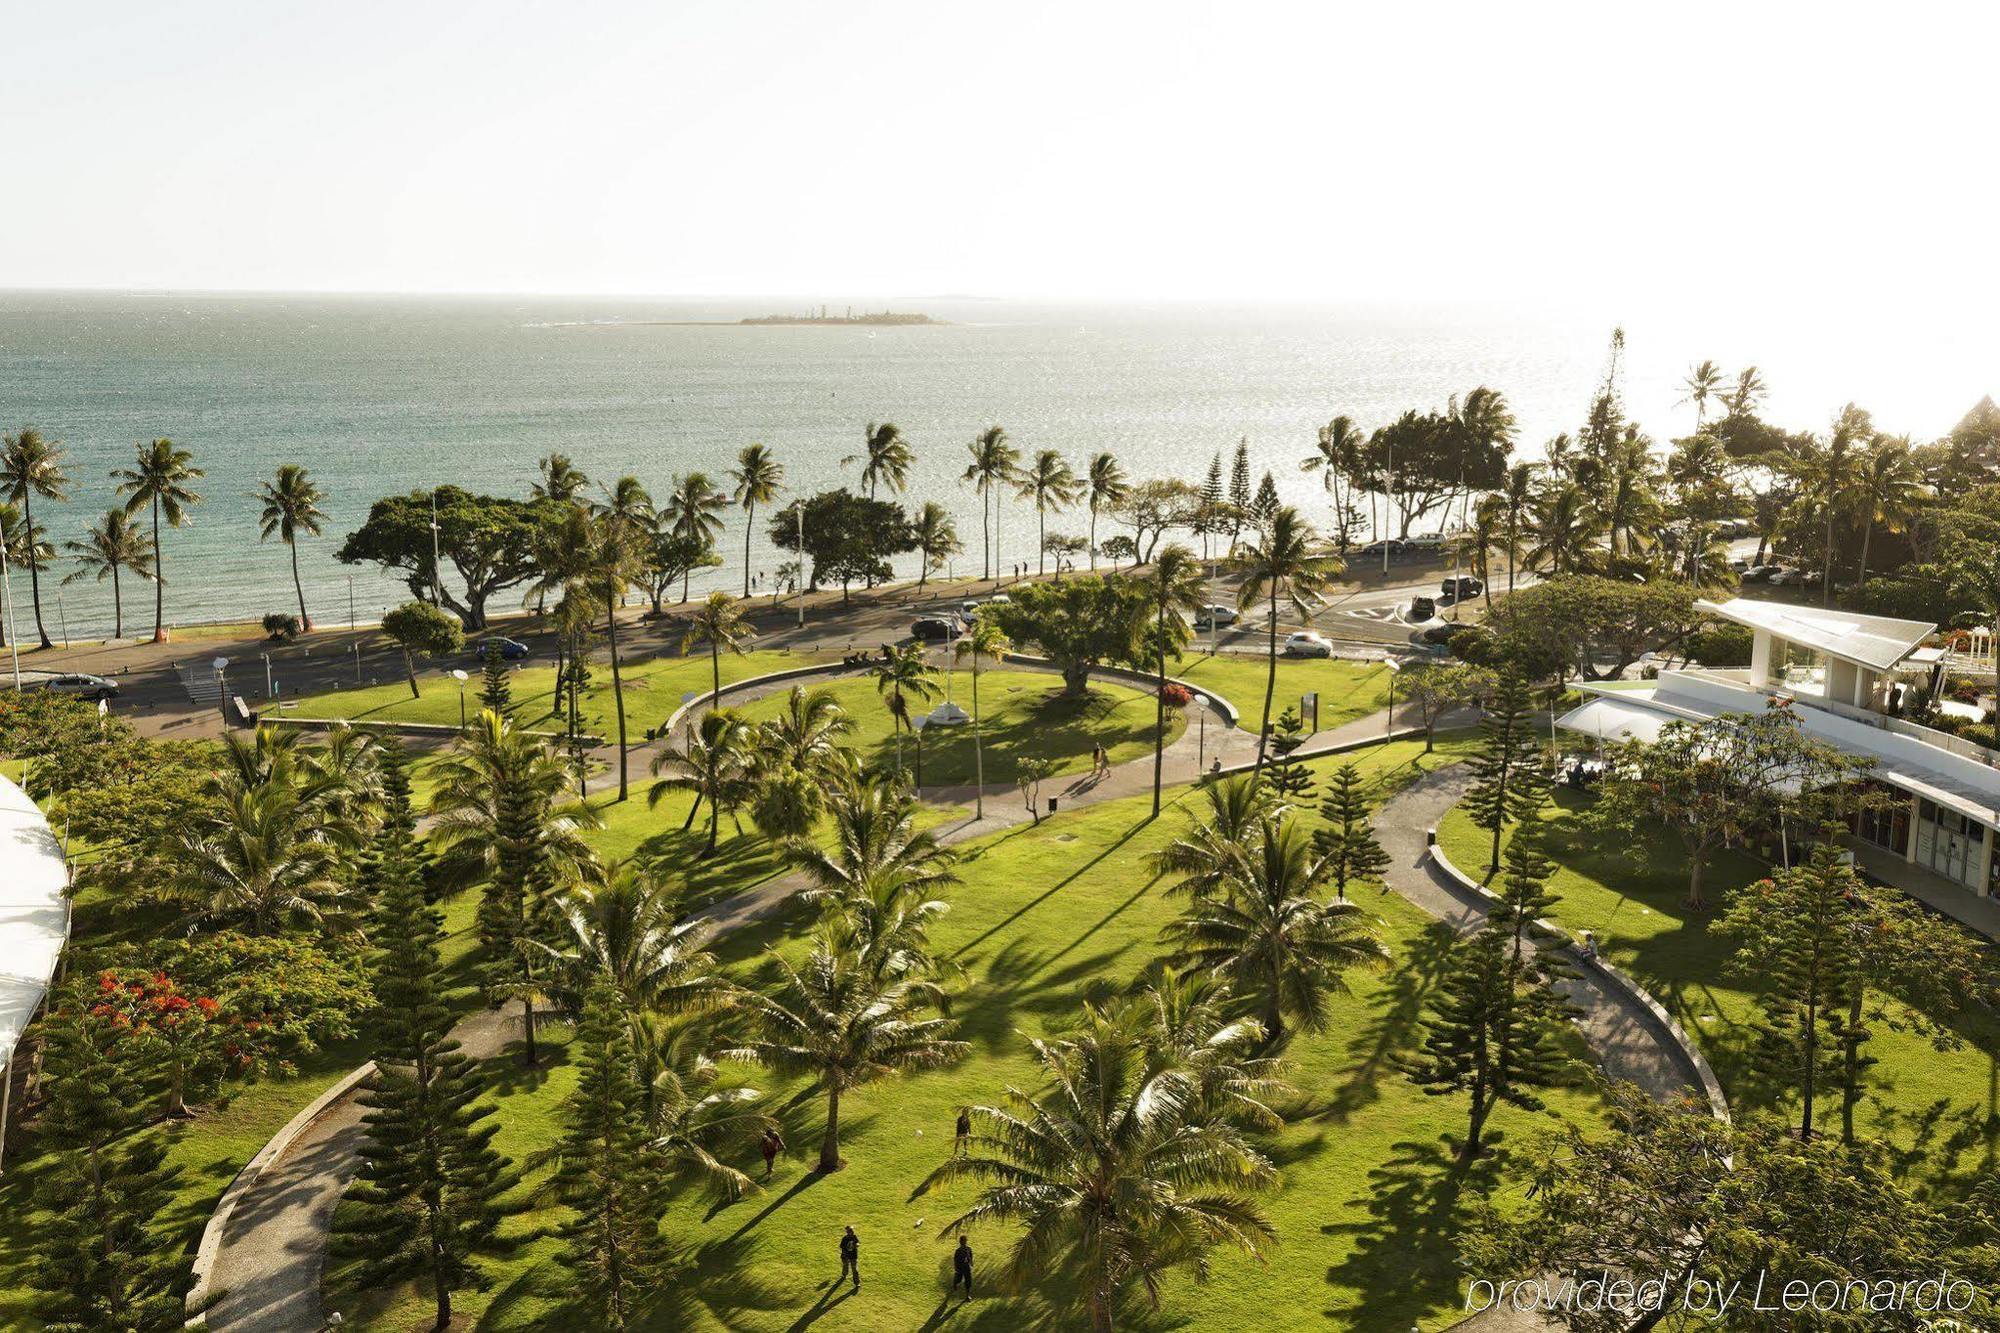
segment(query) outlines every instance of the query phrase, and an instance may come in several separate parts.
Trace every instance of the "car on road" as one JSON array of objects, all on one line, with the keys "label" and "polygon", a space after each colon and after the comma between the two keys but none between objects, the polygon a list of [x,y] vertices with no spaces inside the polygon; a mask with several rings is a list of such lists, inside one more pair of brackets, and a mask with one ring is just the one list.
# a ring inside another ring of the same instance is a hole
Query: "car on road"
[{"label": "car on road", "polygon": [[1805,582],[1805,572],[1792,568],[1779,568],[1769,575],[1768,582],[1774,586],[1803,586]]},{"label": "car on road", "polygon": [[1406,613],[1406,620],[1413,624],[1425,622],[1435,618],[1437,611],[1436,601],[1429,596],[1418,595],[1413,598]]},{"label": "car on road", "polygon": [[911,629],[911,636],[921,642],[948,642],[960,632],[960,622],[954,617],[931,616],[920,618],[913,623]]},{"label": "car on road", "polygon": [[526,644],[514,639],[501,636],[494,636],[485,641],[497,644],[501,659],[508,661],[520,661],[530,656],[530,649]]},{"label": "car on road", "polygon": [[52,693],[68,695],[91,701],[107,700],[117,697],[121,691],[116,683],[103,677],[84,673],[67,673],[49,676],[43,683],[43,688]]},{"label": "car on road", "polygon": [[1294,657],[1319,657],[1324,658],[1332,656],[1332,643],[1324,637],[1312,631],[1302,631],[1288,635],[1282,646],[1283,655]]},{"label": "car on road", "polygon": [[1482,594],[1485,585],[1479,578],[1468,576],[1457,576],[1444,579],[1441,583],[1441,601],[1447,604],[1458,601],[1477,597]]},{"label": "car on road", "polygon": [[1404,543],[1396,539],[1387,539],[1372,542],[1351,552],[1351,558],[1356,560],[1379,559],[1384,553],[1385,547],[1392,558],[1404,552]]},{"label": "car on road", "polygon": [[1236,610],[1225,605],[1214,604],[1200,607],[1194,615],[1194,625],[1200,629],[1212,629],[1216,627],[1234,624],[1239,618]]},{"label": "car on road", "polygon": [[1768,564],[1748,565],[1741,573],[1741,581],[1745,583],[1766,583],[1772,581],[1775,576],[1783,572],[1780,566]]}]

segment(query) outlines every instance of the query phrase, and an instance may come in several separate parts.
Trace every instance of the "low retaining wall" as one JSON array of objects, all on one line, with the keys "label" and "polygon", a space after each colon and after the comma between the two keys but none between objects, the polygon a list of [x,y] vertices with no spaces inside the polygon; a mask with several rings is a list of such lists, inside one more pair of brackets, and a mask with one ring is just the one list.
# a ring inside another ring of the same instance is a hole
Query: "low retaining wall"
[{"label": "low retaining wall", "polygon": [[189,1315],[185,1325],[192,1328],[206,1328],[206,1309],[218,1294],[212,1287],[213,1266],[228,1225],[243,1198],[258,1184],[264,1174],[306,1130],[341,1102],[376,1071],[372,1060],[352,1071],[318,1097],[276,1133],[240,1171],[225,1190],[200,1237],[192,1270],[192,1284],[183,1304]]},{"label": "low retaining wall", "polygon": [[[1622,970],[1599,957],[1587,957],[1568,930],[1554,922],[1539,918],[1534,925],[1564,942],[1563,949],[1573,963],[1596,976],[1637,1004],[1651,1019],[1656,1028],[1674,1048],[1704,1094],[1713,1117],[1725,1123],[1731,1122],[1731,1114],[1725,1093],[1705,1057],[1679,1022],[1640,984]],[[1435,829],[1430,830],[1429,854],[1433,862],[1455,882],[1491,903],[1500,901],[1499,896],[1454,866],[1435,839]]]},{"label": "low retaining wall", "polygon": [[[461,734],[457,725],[403,722],[293,717],[258,713],[257,723],[297,728],[302,730],[329,731],[344,727],[384,734],[394,734],[421,737],[449,738]],[[564,739],[564,732],[537,729],[526,731],[522,734],[557,740]],[[581,739],[593,746],[600,746],[606,743],[603,738],[585,733]]]}]

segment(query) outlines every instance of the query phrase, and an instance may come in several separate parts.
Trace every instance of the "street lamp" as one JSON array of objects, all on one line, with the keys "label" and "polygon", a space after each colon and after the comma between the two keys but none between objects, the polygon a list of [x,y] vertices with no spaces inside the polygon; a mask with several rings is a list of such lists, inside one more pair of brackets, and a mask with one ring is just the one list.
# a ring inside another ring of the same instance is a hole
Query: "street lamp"
[{"label": "street lamp", "polygon": [[218,710],[221,715],[226,729],[228,724],[227,693],[225,671],[231,660],[225,656],[218,656],[211,661],[216,677],[218,693]]},{"label": "street lamp", "polygon": [[462,669],[452,669],[450,675],[458,682],[459,692],[460,731],[464,731],[466,724],[465,686],[469,679],[468,673]]},{"label": "street lamp", "polygon": [[1394,726],[1394,693],[1397,675],[1402,668],[1402,663],[1392,656],[1387,656],[1384,663],[1390,672],[1388,695],[1388,704],[1385,725],[1385,739],[1393,736]]},{"label": "street lamp", "polygon": [[1198,779],[1206,771],[1205,754],[1205,723],[1208,706],[1204,695],[1194,694],[1188,707],[1197,715],[1198,733],[1198,752],[1197,775]]}]

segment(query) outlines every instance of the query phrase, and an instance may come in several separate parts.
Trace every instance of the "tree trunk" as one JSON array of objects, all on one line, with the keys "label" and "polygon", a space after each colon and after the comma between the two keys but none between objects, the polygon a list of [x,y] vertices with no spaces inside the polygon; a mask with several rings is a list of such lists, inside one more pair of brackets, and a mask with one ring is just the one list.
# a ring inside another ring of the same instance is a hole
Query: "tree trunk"
[{"label": "tree trunk", "polygon": [[1062,665],[1061,671],[1065,684],[1064,692],[1067,697],[1080,698],[1087,694],[1090,665],[1086,663],[1067,663]]},{"label": "tree trunk", "polygon": [[719,817],[719,802],[711,798],[709,802],[710,813],[707,846],[707,851],[712,855],[716,850],[718,839]]},{"label": "tree trunk", "polygon": [[1872,537],[1873,516],[1872,511],[1864,526],[1864,532],[1863,541],[1860,553],[1860,562],[1857,583],[1857,588],[1865,584],[1869,555],[1869,549]]},{"label": "tree trunk", "polygon": [[1166,608],[1163,589],[1158,625],[1160,635],[1156,689],[1155,762],[1152,813],[1155,818],[1159,815],[1162,801],[1164,732],[1165,644],[1164,629]]},{"label": "tree trunk", "polygon": [[990,517],[990,487],[982,489],[982,545],[984,578],[991,581],[993,569],[993,553]]},{"label": "tree trunk", "polygon": [[744,585],[743,596],[747,599],[751,594],[751,574],[750,565],[751,541],[754,530],[754,501],[746,505],[746,523]]},{"label": "tree trunk", "polygon": [[980,673],[978,655],[976,650],[973,655],[972,672],[972,718],[975,743],[975,820],[983,820],[983,747],[978,686]]},{"label": "tree trunk", "polygon": [[1275,689],[1275,676],[1277,657],[1277,611],[1276,586],[1274,581],[1269,601],[1268,622],[1268,657],[1267,688],[1260,730],[1258,751],[1253,773],[1260,774],[1265,762],[1267,744],[1270,732],[1271,712]]},{"label": "tree trunk", "polygon": [[836,1172],[841,1166],[838,1148],[838,1121],[840,1092],[836,1085],[828,1089],[827,1116],[817,1169],[822,1172]]},{"label": "tree trunk", "polygon": [[1096,569],[1097,552],[1095,538],[1095,527],[1097,519],[1097,507],[1094,502],[1090,507],[1089,516],[1089,540],[1090,570],[1093,574]]},{"label": "tree trunk", "polygon": [[711,641],[711,650],[712,682],[711,710],[719,708],[720,681],[719,676],[719,641]]},{"label": "tree trunk", "polygon": [[1038,544],[1037,577],[1046,574],[1045,562],[1046,558],[1046,511],[1039,501],[1036,506],[1038,519]]},{"label": "tree trunk", "polygon": [[1841,1111],[1843,1145],[1851,1147],[1855,1142],[1855,1110],[1860,1094],[1860,1060],[1864,994],[1861,986],[1856,986],[1850,1001],[1846,1030],[1843,1034],[1843,1078]]},{"label": "tree trunk", "polygon": [[1685,906],[1691,910],[1704,910],[1706,906],[1703,886],[1705,867],[1705,854],[1696,853],[1690,856],[1690,873],[1687,898]]},{"label": "tree trunk", "polygon": [[[153,502],[153,523],[154,580],[156,593],[155,643],[165,643],[168,639],[164,626],[163,612],[164,574],[164,553],[160,543],[160,511],[159,498],[155,496]],[[414,674],[412,678],[414,688]]]},{"label": "tree trunk", "polygon": [[532,1068],[538,1066],[538,1050],[536,1042],[536,1017],[532,995],[523,996],[524,1011],[524,1061],[527,1067]]},{"label": "tree trunk", "polygon": [[1801,1106],[1801,1140],[1810,1140],[1813,1134],[1814,1107],[1817,1077],[1817,996],[1806,1007],[1806,1018],[1803,1035],[1804,1059]]},{"label": "tree trunk", "polygon": [[436,1307],[436,1318],[434,1329],[440,1332],[449,1328],[452,1318],[451,1290],[441,1256],[433,1252],[433,1279]]},{"label": "tree trunk", "polygon": [[290,556],[295,589],[300,611],[301,632],[311,632],[313,627],[306,608],[298,566],[296,544],[295,539],[287,542],[290,549]]},{"label": "tree trunk", "polygon": [[39,597],[39,553],[35,548],[32,512],[32,490],[24,487],[22,495],[26,554],[31,576],[31,590],[35,620],[41,648],[52,649],[53,643],[43,623],[42,609]]},{"label": "tree trunk", "polygon": [[700,792],[696,792],[695,796],[683,825],[682,833],[688,831],[692,826],[695,816],[699,809],[703,799]]},{"label": "tree trunk", "polygon": [[413,658],[409,650],[405,649],[403,654],[405,659],[408,682],[412,691],[412,699],[420,697],[420,692]]},{"label": "tree trunk", "polygon": [[1461,1153],[1461,1162],[1469,1163],[1476,1159],[1483,1150],[1482,1132],[1491,1110],[1487,1092],[1482,1084],[1476,1082],[1472,1092],[1467,1139]]},{"label": "tree trunk", "polygon": [[1834,580],[1833,551],[1833,531],[1834,527],[1833,508],[1833,495],[1828,495],[1828,516],[1826,524],[1826,536],[1822,596],[1822,608],[1829,607]]},{"label": "tree trunk", "polygon": [[119,569],[115,564],[112,568],[112,578],[114,590],[114,638],[122,639],[122,593]]},{"label": "tree trunk", "polygon": [[627,800],[629,795],[627,725],[622,700],[622,681],[620,655],[616,630],[617,598],[607,586],[608,638],[614,688],[614,709],[616,714],[619,754],[619,802]]}]

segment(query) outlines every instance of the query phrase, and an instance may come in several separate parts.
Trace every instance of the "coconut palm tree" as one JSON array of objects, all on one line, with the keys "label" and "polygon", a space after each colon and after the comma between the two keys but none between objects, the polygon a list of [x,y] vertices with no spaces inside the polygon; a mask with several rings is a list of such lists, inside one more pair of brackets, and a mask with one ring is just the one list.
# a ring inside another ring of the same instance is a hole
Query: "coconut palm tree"
[{"label": "coconut palm tree", "polygon": [[1347,993],[1345,973],[1358,966],[1384,964],[1388,956],[1363,911],[1351,902],[1325,902],[1313,895],[1324,884],[1326,868],[1301,820],[1266,816],[1259,824],[1220,894],[1197,896],[1183,915],[1162,930],[1178,964],[1212,970],[1229,980],[1236,993],[1255,1006],[1270,1048],[1283,1043],[1287,1020],[1309,1031],[1323,1030],[1329,1016],[1327,996]]},{"label": "coconut palm tree", "polygon": [[1608,451],[1602,468],[1599,492],[1595,502],[1598,527],[1607,534],[1609,557],[1636,557],[1650,544],[1643,535],[1656,529],[1662,515],[1654,480],[1655,467],[1646,437],[1634,434],[1615,442]]},{"label": "coconut palm tree", "polygon": [[801,895],[811,902],[825,899],[858,900],[866,895],[870,884],[887,879],[928,892],[956,883],[956,854],[943,846],[932,832],[915,828],[917,803],[903,785],[854,772],[831,785],[827,807],[832,826],[825,840],[795,842],[786,848],[791,860],[808,882]]},{"label": "coconut palm tree", "polygon": [[947,510],[939,503],[932,501],[923,504],[912,517],[911,535],[920,554],[920,573],[918,589],[924,588],[930,573],[944,566],[947,560],[962,550],[962,544],[956,532],[955,521]]},{"label": "coconut palm tree", "polygon": [[971,460],[961,478],[972,483],[982,500],[983,551],[985,555],[984,578],[993,579],[997,561],[997,506],[1000,489],[1018,479],[1020,454],[1001,426],[994,425],[981,432],[969,445]]},{"label": "coconut palm tree", "polygon": [[1097,554],[1096,529],[1099,512],[1121,503],[1130,493],[1130,480],[1115,455],[1105,450],[1093,456],[1088,466],[1084,486],[1084,496],[1089,510],[1089,525],[1088,540],[1091,571],[1095,571]]},{"label": "coconut palm tree", "polygon": [[647,526],[651,517],[650,499],[634,478],[622,478],[606,505],[588,525],[586,580],[606,615],[608,647],[614,690],[614,711],[618,738],[619,802],[629,798],[628,725],[623,703],[621,654],[618,633],[618,610],[643,561]]},{"label": "coconut palm tree", "polygon": [[590,513],[599,520],[614,526],[636,542],[655,520],[655,506],[649,492],[636,476],[625,475],[603,489],[603,498],[589,505]]},{"label": "coconut palm tree", "polygon": [[746,524],[743,596],[747,599],[751,594],[750,552],[756,506],[774,501],[784,476],[784,469],[765,444],[753,443],[743,447],[738,454],[737,466],[727,473],[734,484],[732,498],[745,512]]},{"label": "coconut palm tree", "polygon": [[648,792],[648,807],[657,806],[670,792],[688,791],[694,796],[682,829],[686,832],[704,800],[709,804],[708,852],[713,853],[718,842],[720,814],[736,808],[748,794],[757,734],[755,726],[733,709],[715,708],[703,714],[685,742],[679,746],[668,745],[655,755],[650,768],[655,778]]},{"label": "coconut palm tree", "polygon": [[823,926],[809,955],[797,966],[774,951],[766,955],[778,981],[772,993],[747,992],[743,1011],[757,1026],[757,1036],[730,1053],[736,1058],[753,1059],[781,1073],[809,1076],[826,1097],[826,1117],[817,1170],[830,1173],[844,1165],[839,1154],[839,1111],[843,1094],[884,1076],[906,1071],[941,1068],[965,1057],[969,1044],[953,1039],[954,1024],[948,1018],[923,1016],[944,1004],[944,992],[934,983],[916,976],[881,977],[870,968],[858,950]]},{"label": "coconut palm tree", "polygon": [[1516,566],[1520,563],[1520,538],[1531,514],[1535,491],[1535,464],[1523,462],[1511,466],[1505,474],[1497,496],[1503,508],[1503,521],[1508,559],[1508,592],[1514,591]]},{"label": "coconut palm tree", "polygon": [[955,657],[970,658],[972,685],[972,726],[975,745],[975,820],[983,820],[983,750],[982,719],[979,695],[979,683],[982,672],[980,662],[982,656],[997,664],[1003,661],[1012,644],[996,623],[984,616],[976,616],[972,627],[954,643]]},{"label": "coconut palm tree", "polygon": [[300,534],[320,536],[325,515],[318,505],[325,495],[303,466],[284,464],[279,467],[274,481],[262,484],[258,497],[263,503],[260,534],[266,541],[276,532],[288,547],[302,630],[309,632],[314,628],[304,600],[297,559],[297,539]]},{"label": "coconut palm tree", "polygon": [[[7,564],[16,567],[33,566],[45,571],[50,568],[54,558],[54,550],[41,523],[28,526],[19,506],[0,499],[0,553]],[[0,623],[0,647],[6,643],[6,626]]]},{"label": "coconut palm tree", "polygon": [[1857,468],[1855,494],[1862,511],[1864,525],[1858,582],[1865,586],[1873,527],[1879,522],[1894,526],[1902,523],[1918,510],[1930,493],[1922,471],[1913,454],[1909,436],[1879,437],[1865,452]]},{"label": "coconut palm tree", "polygon": [[1227,982],[1210,972],[1177,969],[1159,963],[1148,969],[1147,982],[1114,1013],[1137,1020],[1146,1048],[1155,1059],[1172,1063],[1192,1076],[1202,1109],[1212,1116],[1261,1132],[1277,1132],[1285,1122],[1272,1103],[1297,1091],[1282,1079],[1280,1061],[1257,1054],[1266,1039],[1260,1024],[1240,1014],[1241,1007]]},{"label": "coconut palm tree", "polygon": [[1533,542],[1523,560],[1528,568],[1545,570],[1554,575],[1581,572],[1589,567],[1593,541],[1599,530],[1587,492],[1572,480],[1555,480],[1539,489],[1534,502],[1531,531]]},{"label": "coconut palm tree", "polygon": [[1735,383],[1724,398],[1724,404],[1727,415],[1734,417],[1752,415],[1768,393],[1768,388],[1758,368],[1752,364],[1738,373]]},{"label": "coconut palm tree", "polygon": [[536,499],[544,499],[567,503],[577,500],[588,484],[587,476],[574,466],[568,454],[552,453],[539,460],[538,467],[541,479],[531,487],[531,496]]},{"label": "coconut palm tree", "polygon": [[1188,637],[1186,616],[1193,616],[1203,605],[1207,582],[1201,562],[1189,547],[1173,542],[1157,553],[1151,573],[1143,585],[1153,605],[1155,620],[1150,647],[1156,666],[1155,758],[1152,815],[1158,816],[1162,799],[1167,672],[1166,665],[1170,651],[1178,656]]},{"label": "coconut palm tree", "polygon": [[876,498],[879,485],[886,483],[892,493],[900,493],[904,490],[914,458],[910,445],[898,427],[892,422],[871,423],[865,429],[864,452],[841,459],[842,467],[861,461],[861,481],[870,499]]},{"label": "coconut palm tree", "polygon": [[855,726],[830,689],[794,685],[779,716],[761,725],[755,748],[755,788],[749,808],[759,829],[775,841],[809,836],[824,813],[829,791],[842,777],[845,751],[841,741]]},{"label": "coconut palm tree", "polygon": [[921,731],[913,726],[909,708],[911,697],[924,704],[941,693],[935,682],[936,669],[929,662],[922,644],[913,642],[885,648],[882,656],[871,663],[870,674],[878,687],[878,694],[885,695],[895,737],[898,774],[902,772],[902,734],[907,728],[916,734],[918,747],[916,771],[917,785],[921,787],[922,769]]},{"label": "coconut palm tree", "polygon": [[1076,501],[1083,488],[1069,465],[1056,450],[1042,450],[1037,453],[1033,462],[1020,476],[1016,484],[1017,494],[1032,501],[1038,518],[1038,576],[1045,572],[1046,516],[1051,510],[1059,511]]},{"label": "coconut palm tree", "polygon": [[1313,552],[1314,532],[1291,505],[1282,505],[1273,514],[1269,524],[1257,530],[1257,540],[1239,560],[1244,575],[1239,591],[1239,609],[1250,610],[1261,600],[1267,601],[1268,643],[1267,687],[1256,766],[1261,774],[1269,739],[1278,652],[1278,606],[1282,597],[1308,622],[1327,583],[1341,573],[1342,563],[1337,557]]},{"label": "coconut palm tree", "polygon": [[574,886],[559,904],[564,930],[560,946],[542,946],[558,967],[550,992],[559,1010],[570,1019],[581,1015],[590,986],[600,979],[609,980],[626,1012],[674,1013],[721,1004],[730,990],[716,971],[716,960],[705,948],[716,932],[708,922],[679,919],[677,887],[628,859],[606,867],[601,883]]},{"label": "coconut palm tree", "polygon": [[1800,520],[1810,514],[1823,520],[1824,544],[1822,583],[1822,606],[1830,606],[1834,579],[1834,534],[1838,518],[1854,506],[1859,488],[1864,450],[1876,436],[1870,415],[1851,402],[1844,407],[1825,436],[1808,437],[1780,466],[1798,486],[1792,509]]},{"label": "coconut palm tree", "polygon": [[1247,875],[1246,852],[1264,822],[1282,815],[1286,809],[1275,790],[1252,774],[1235,774],[1198,787],[1196,800],[1201,812],[1190,811],[1190,828],[1149,858],[1151,873],[1173,879],[1170,891],[1183,891],[1198,897],[1218,895]]},{"label": "coconut palm tree", "polygon": [[90,576],[100,583],[109,576],[114,590],[114,638],[123,638],[121,573],[127,570],[143,578],[150,576],[153,566],[150,542],[142,529],[135,525],[121,508],[113,508],[94,526],[87,529],[83,540],[65,542],[65,548],[80,566],[62,580],[66,584]]},{"label": "coconut palm tree", "polygon": [[1164,1278],[1177,1267],[1207,1273],[1209,1251],[1226,1244],[1259,1258],[1276,1233],[1249,1196],[1276,1187],[1279,1172],[1229,1117],[1204,1104],[1201,1075],[1153,1046],[1143,1017],[1135,1011],[1109,1017],[1086,1004],[1082,1027],[1070,1039],[1029,1039],[1040,1067],[1036,1094],[1008,1087],[1003,1105],[971,1107],[974,1130],[962,1152],[956,1152],[918,1187],[919,1194],[965,1179],[985,1184],[972,1206],[943,1227],[945,1236],[982,1222],[1007,1222],[1021,1228],[1008,1262],[1013,1279],[1027,1286],[1045,1281],[1050,1272],[1076,1273],[1092,1330],[1109,1333],[1130,1288],[1136,1285],[1150,1307],[1157,1308]]},{"label": "coconut palm tree", "polygon": [[715,1042],[706,1013],[665,1016],[645,1010],[629,1015],[634,1068],[640,1087],[639,1116],[669,1177],[707,1186],[720,1198],[737,1198],[752,1186],[747,1176],[718,1159],[717,1151],[754,1139],[774,1122],[755,1108],[764,1095],[755,1088],[722,1085],[720,1063],[708,1053]]},{"label": "coconut palm tree", "polygon": [[[721,514],[730,504],[728,496],[716,487],[704,472],[695,471],[676,479],[668,499],[660,508],[660,515],[673,535],[705,552],[711,550],[725,526]],[[691,561],[683,572],[683,602],[687,602],[691,572],[695,563]]]},{"label": "coconut palm tree", "polygon": [[353,927],[353,898],[342,874],[336,845],[315,833],[313,821],[301,816],[302,794],[291,781],[278,780],[247,784],[228,780],[180,838],[175,861],[177,873],[159,892],[165,900],[188,908],[192,922],[210,925],[236,922],[253,935],[271,935],[293,925],[333,935]]},{"label": "coconut palm tree", "polygon": [[151,540],[155,566],[156,609],[154,642],[165,642],[168,636],[164,626],[164,551],[160,544],[161,519],[176,528],[188,522],[188,511],[202,499],[189,484],[204,475],[203,470],[193,465],[191,453],[165,437],[137,445],[134,467],[113,470],[119,495],[126,496],[125,511],[129,516],[146,507],[152,511]]},{"label": "coconut palm tree", "polygon": [[[33,500],[38,497],[56,503],[67,499],[68,478],[62,466],[64,450],[61,442],[48,439],[33,426],[25,426],[0,438],[0,485],[8,499],[20,506],[26,530],[32,532],[37,526],[33,513]],[[39,594],[39,574],[46,565],[28,560],[35,622],[42,649],[53,648],[52,639],[45,628]]]},{"label": "coconut palm tree", "polygon": [[1722,399],[1726,377],[1713,361],[1705,359],[1692,367],[1682,383],[1685,395],[1681,402],[1694,404],[1697,412],[1697,424],[1696,433],[1700,433],[1705,423],[1705,414],[1708,404]]},{"label": "coconut palm tree", "polygon": [[1345,517],[1349,510],[1353,480],[1364,471],[1367,438],[1352,418],[1342,413],[1318,430],[1314,453],[1306,457],[1301,464],[1302,471],[1321,472],[1323,486],[1331,498],[1336,515],[1340,516],[1338,531],[1342,542],[1346,540],[1348,524]]},{"label": "coconut palm tree", "polygon": [[720,655],[725,651],[736,656],[744,655],[746,642],[757,634],[745,617],[744,605],[720,589],[710,593],[688,618],[680,649],[684,656],[697,647],[706,646],[711,657],[712,679],[711,708],[719,706],[720,679],[719,672]]}]

